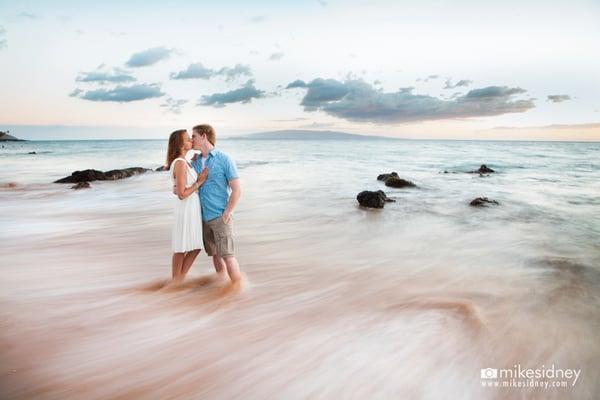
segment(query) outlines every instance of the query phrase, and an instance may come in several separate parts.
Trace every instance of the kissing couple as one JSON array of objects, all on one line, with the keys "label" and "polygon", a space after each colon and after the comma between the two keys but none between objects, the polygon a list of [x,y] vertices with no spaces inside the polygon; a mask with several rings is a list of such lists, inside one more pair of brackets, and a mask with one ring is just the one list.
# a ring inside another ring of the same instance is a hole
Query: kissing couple
[{"label": "kissing couple", "polygon": [[[193,126],[191,138],[185,129],[173,131],[169,138],[166,164],[169,168],[174,183],[173,192],[178,197],[175,201],[174,222],[172,234],[172,284],[181,284],[202,248],[212,258],[215,270],[221,279],[229,278],[233,287],[239,287],[241,280],[240,268],[235,255],[232,214],[241,196],[241,187],[236,165],[230,156],[216,148],[216,133],[212,126],[205,124]],[[186,155],[191,149],[202,152],[197,154],[188,162]]]}]

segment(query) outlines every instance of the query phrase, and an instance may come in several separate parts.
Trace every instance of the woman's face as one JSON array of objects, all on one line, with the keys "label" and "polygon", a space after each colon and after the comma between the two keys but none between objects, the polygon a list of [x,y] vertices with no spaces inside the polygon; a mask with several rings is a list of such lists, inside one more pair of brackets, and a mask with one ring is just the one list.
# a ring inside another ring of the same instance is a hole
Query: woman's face
[{"label": "woman's face", "polygon": [[189,151],[192,147],[192,142],[189,135],[187,131],[183,133],[182,134],[183,145],[182,147],[185,152]]}]

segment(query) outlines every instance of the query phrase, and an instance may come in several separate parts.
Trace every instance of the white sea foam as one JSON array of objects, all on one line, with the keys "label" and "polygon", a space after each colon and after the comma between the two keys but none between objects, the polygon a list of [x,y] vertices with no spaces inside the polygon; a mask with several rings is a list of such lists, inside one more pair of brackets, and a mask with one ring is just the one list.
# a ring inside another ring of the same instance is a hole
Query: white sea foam
[{"label": "white sea foam", "polygon": [[[164,141],[103,141],[99,142],[29,142],[9,144],[0,153],[0,340],[3,367],[0,382],[5,398],[386,398],[594,398],[599,394],[600,326],[600,231],[599,144],[411,141],[224,141],[219,144],[239,162],[244,195],[234,216],[239,261],[250,283],[238,296],[222,296],[220,283],[210,279],[212,267],[203,253],[195,263],[187,285],[176,291],[160,289],[169,274],[171,206],[170,182],[166,173],[150,173],[114,182],[92,182],[92,189],[75,191],[51,182],[79,169],[93,168],[103,170],[134,166],[156,168],[164,161]],[[576,386],[566,389],[502,389],[481,387],[480,368],[511,368],[517,363],[529,368],[546,365],[583,370]],[[398,200],[381,210],[361,210],[354,199],[359,191],[380,189]],[[418,189],[390,189],[375,179],[378,174],[393,171],[419,185]],[[478,195],[497,199],[501,206],[478,209],[467,206]],[[498,171],[487,177],[463,173],[484,163]],[[29,156],[28,151],[49,152]]]}]

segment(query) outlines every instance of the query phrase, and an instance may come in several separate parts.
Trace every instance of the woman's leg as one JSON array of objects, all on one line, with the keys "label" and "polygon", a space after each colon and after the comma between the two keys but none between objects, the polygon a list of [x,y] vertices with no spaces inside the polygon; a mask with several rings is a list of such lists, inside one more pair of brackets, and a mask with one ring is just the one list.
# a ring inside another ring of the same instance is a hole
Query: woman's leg
[{"label": "woman's leg", "polygon": [[201,251],[200,249],[196,249],[186,253],[183,259],[181,271],[181,280],[183,280],[191,267],[197,256],[200,252]]},{"label": "woman's leg", "polygon": [[175,280],[180,279],[180,278],[182,271],[182,267],[185,255],[185,253],[173,253],[172,260],[172,279]]}]

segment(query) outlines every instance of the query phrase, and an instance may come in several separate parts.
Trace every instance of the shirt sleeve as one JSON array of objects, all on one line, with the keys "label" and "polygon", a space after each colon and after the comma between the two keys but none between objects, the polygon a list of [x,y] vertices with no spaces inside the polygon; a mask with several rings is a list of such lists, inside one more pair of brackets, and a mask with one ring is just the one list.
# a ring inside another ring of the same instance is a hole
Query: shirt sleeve
[{"label": "shirt sleeve", "polygon": [[226,157],[225,170],[225,174],[228,182],[229,181],[240,178],[239,177],[237,167],[235,163],[232,158],[227,155]]}]

